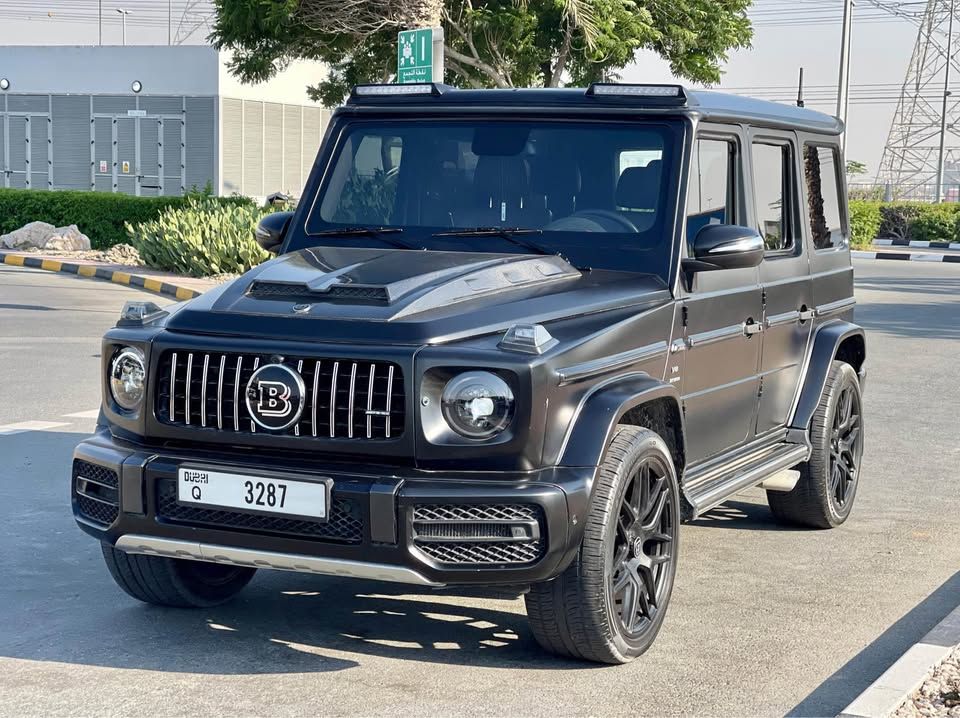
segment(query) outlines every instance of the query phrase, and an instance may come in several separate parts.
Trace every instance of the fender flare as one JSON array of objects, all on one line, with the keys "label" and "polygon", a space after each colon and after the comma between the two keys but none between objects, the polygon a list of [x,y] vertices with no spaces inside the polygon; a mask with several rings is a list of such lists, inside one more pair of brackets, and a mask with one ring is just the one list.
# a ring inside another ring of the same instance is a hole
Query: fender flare
[{"label": "fender flare", "polygon": [[659,399],[666,399],[673,402],[680,420],[679,430],[681,439],[684,431],[682,405],[677,388],[645,373],[637,373],[617,377],[596,387],[582,399],[569,428],[560,452],[559,466],[597,466],[601,463],[607,447],[619,421],[630,410]]},{"label": "fender flare", "polygon": [[[855,324],[840,320],[833,320],[819,327],[814,334],[807,360],[803,384],[788,425],[792,429],[806,431],[821,398],[832,363],[842,343],[852,337],[859,337],[864,349],[864,359],[866,342],[863,328]],[[862,374],[862,370],[858,369],[858,373]]]}]

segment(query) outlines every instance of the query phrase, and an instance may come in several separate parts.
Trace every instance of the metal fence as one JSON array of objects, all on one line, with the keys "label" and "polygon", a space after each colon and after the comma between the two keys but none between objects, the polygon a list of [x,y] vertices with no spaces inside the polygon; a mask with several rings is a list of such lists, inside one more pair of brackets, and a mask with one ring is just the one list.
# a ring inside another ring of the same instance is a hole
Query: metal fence
[{"label": "metal fence", "polygon": [[[858,199],[882,201],[906,201],[937,202],[937,186],[932,183],[894,185],[871,182],[848,182],[848,194],[851,199]],[[943,202],[960,202],[960,184],[944,184],[941,198]]]}]

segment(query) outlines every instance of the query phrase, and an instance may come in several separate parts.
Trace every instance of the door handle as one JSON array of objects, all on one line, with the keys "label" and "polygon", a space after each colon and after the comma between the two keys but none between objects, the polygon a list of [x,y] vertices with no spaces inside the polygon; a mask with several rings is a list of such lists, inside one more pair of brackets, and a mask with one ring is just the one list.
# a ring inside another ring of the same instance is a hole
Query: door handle
[{"label": "door handle", "polygon": [[799,318],[801,322],[807,321],[813,319],[816,315],[815,309],[802,308],[799,312]]},{"label": "door handle", "polygon": [[755,322],[752,318],[743,323],[743,332],[745,336],[751,336],[759,333],[763,331],[763,324]]}]

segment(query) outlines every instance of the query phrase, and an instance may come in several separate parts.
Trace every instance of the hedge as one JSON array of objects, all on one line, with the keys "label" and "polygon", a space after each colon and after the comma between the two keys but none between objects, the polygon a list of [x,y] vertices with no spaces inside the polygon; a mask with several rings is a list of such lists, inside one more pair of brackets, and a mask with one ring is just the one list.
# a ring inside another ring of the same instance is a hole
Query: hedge
[{"label": "hedge", "polygon": [[850,243],[855,248],[864,248],[869,247],[877,236],[882,223],[881,206],[879,202],[856,200],[849,201],[851,236]]},{"label": "hedge", "polygon": [[[59,227],[74,224],[89,237],[93,248],[106,249],[116,244],[129,241],[124,223],[137,224],[158,218],[165,209],[184,206],[187,197],[139,197],[122,194],[86,191],[58,191],[15,189],[0,189],[0,234],[6,234],[34,221],[43,221]],[[253,201],[244,197],[213,198],[216,202],[231,205],[253,205]],[[196,196],[204,193],[192,193]]]}]

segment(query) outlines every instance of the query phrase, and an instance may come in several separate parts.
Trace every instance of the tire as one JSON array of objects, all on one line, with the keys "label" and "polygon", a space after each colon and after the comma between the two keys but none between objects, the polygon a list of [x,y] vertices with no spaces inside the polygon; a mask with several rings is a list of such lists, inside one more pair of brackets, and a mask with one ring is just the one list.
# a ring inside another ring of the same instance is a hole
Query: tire
[{"label": "tire", "polygon": [[852,366],[841,361],[833,361],[821,399],[812,419],[809,433],[812,449],[810,460],[800,466],[801,476],[791,492],[767,491],[768,503],[775,518],[785,524],[815,528],[834,528],[845,522],[851,512],[859,481],[864,435],[863,431],[862,398],[858,377]]},{"label": "tire", "polygon": [[[524,597],[530,625],[537,642],[549,652],[564,656],[611,664],[626,663],[648,650],[662,625],[672,590],[677,562],[680,495],[673,459],[664,441],[653,431],[633,426],[619,425],[609,445],[594,489],[579,551],[570,566],[555,579],[534,585]],[[631,616],[632,629],[628,629],[626,616]],[[646,484],[646,495],[637,491]]]},{"label": "tire", "polygon": [[105,562],[115,582],[128,594],[138,600],[155,605],[184,608],[198,608],[215,606],[230,600],[247,585],[255,573],[256,569],[165,557],[125,553],[106,543],[101,543],[102,551]]}]

